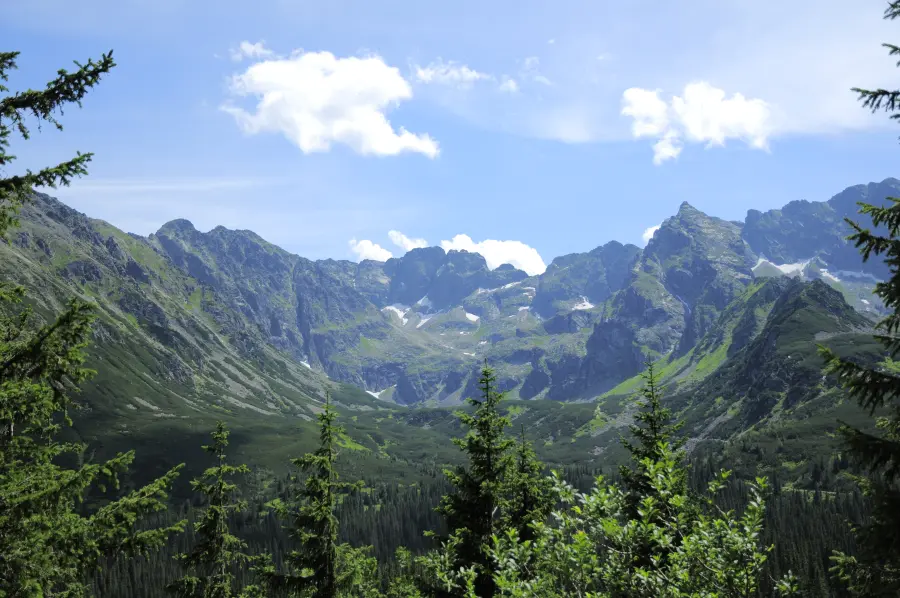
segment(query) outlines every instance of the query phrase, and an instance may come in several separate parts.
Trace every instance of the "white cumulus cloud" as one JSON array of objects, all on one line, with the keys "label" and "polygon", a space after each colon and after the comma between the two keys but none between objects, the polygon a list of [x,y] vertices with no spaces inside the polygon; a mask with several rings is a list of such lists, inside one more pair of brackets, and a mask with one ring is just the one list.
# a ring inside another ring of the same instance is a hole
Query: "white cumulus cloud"
[{"label": "white cumulus cloud", "polygon": [[750,99],[739,93],[728,97],[725,91],[715,87],[706,82],[696,82],[685,86],[682,96],[674,96],[668,103],[660,98],[660,90],[650,90],[639,88],[630,88],[623,93],[621,114],[632,118],[632,135],[636,138],[655,138],[654,151],[654,164],[660,164],[679,155],[685,142],[706,143],[707,147],[716,145],[721,146],[729,139],[738,139],[757,149],[767,149],[768,138],[772,132],[772,113],[770,105],[761,99]]},{"label": "white cumulus cloud", "polygon": [[458,234],[449,241],[445,240],[441,241],[441,246],[445,251],[456,250],[463,250],[479,253],[485,258],[488,268],[493,269],[503,264],[507,263],[526,272],[530,275],[542,274],[546,269],[546,265],[537,250],[520,241],[508,240],[485,240],[477,243],[466,234]]},{"label": "white cumulus cloud", "polygon": [[238,62],[246,58],[268,58],[274,56],[274,52],[265,47],[264,42],[259,42],[253,43],[246,41],[242,41],[237,48],[232,49],[230,52],[231,59]]},{"label": "white cumulus cloud", "polygon": [[656,232],[660,229],[661,225],[657,225],[655,226],[649,227],[642,233],[642,238],[645,244],[649,242],[653,237]]},{"label": "white cumulus cloud", "polygon": [[401,232],[394,230],[389,230],[388,235],[392,243],[401,248],[406,252],[416,248],[428,247],[428,242],[422,238],[410,238]]},{"label": "white cumulus cloud", "polygon": [[392,252],[369,240],[361,240],[351,239],[349,242],[350,249],[357,256],[357,261],[367,260],[372,260],[384,262],[393,257]]},{"label": "white cumulus cloud", "polygon": [[250,112],[229,102],[222,106],[223,110],[233,116],[242,130],[249,134],[266,132],[281,133],[306,153],[329,151],[334,143],[344,144],[361,155],[391,156],[406,152],[420,153],[432,158],[439,154],[439,144],[427,134],[415,134],[402,128],[395,130],[385,114],[389,108],[412,97],[412,89],[397,68],[387,65],[380,56],[350,57],[340,58],[327,51],[317,52],[296,51],[288,58],[274,57],[258,61],[231,78],[231,93],[238,98],[248,96],[258,98],[256,109]]},{"label": "white cumulus cloud", "polygon": [[663,135],[667,129],[669,122],[667,105],[659,96],[660,90],[649,90],[638,88],[629,88],[623,94],[623,100],[622,115],[633,117],[632,134],[638,138],[647,136],[654,137]]},{"label": "white cumulus cloud", "polygon": [[476,81],[493,79],[492,75],[477,71],[465,65],[452,61],[444,61],[439,58],[426,66],[416,66],[414,75],[417,81],[424,83],[445,85],[463,88],[471,87]]}]

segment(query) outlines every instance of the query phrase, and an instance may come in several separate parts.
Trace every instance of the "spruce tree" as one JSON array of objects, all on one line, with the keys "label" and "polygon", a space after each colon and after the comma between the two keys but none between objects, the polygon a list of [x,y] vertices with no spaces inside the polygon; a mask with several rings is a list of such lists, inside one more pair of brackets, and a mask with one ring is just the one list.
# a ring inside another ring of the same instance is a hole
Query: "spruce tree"
[{"label": "spruce tree", "polygon": [[[133,453],[120,454],[107,462],[81,464],[73,468],[64,465],[85,452],[83,444],[62,442],[57,439],[62,427],[70,425],[69,410],[76,407],[70,396],[94,372],[84,367],[85,351],[95,315],[92,306],[74,299],[54,322],[42,326],[30,308],[24,307],[25,289],[0,282],[0,596],[81,596],[87,594],[87,580],[102,560],[118,553],[141,554],[162,544],[170,532],[183,528],[183,521],[162,529],[136,530],[144,515],[165,509],[168,489],[177,474],[177,467],[155,482],[92,510],[83,504],[89,491],[118,486],[117,477],[133,461]],[[66,105],[78,103],[115,66],[110,52],[96,62],[90,60],[71,73],[61,69],[44,90],[29,90],[0,98],[0,168],[6,169],[15,158],[8,151],[14,132],[27,141],[31,135],[25,121],[28,117],[63,129],[56,116]],[[84,175],[91,154],[79,154],[72,160],[34,172],[0,178],[0,239],[15,225],[18,209],[32,199],[34,186],[52,187],[68,184],[73,177]],[[0,53],[0,94],[9,91],[3,83],[16,65],[17,51]]]},{"label": "spruce tree", "polygon": [[[637,423],[629,425],[629,429],[633,440],[623,439],[624,446],[631,456],[631,466],[624,465],[620,467],[623,488],[626,492],[629,516],[633,518],[638,518],[637,511],[642,501],[653,493],[653,489],[642,470],[641,465],[646,458],[653,462],[659,461],[664,450],[673,455],[678,463],[683,463],[685,455],[682,449],[685,439],[676,436],[684,422],[673,422],[671,410],[662,406],[662,396],[659,384],[659,377],[652,362],[647,362],[646,369],[642,376],[644,384],[640,392],[641,400],[637,403],[638,410],[635,416]],[[682,467],[676,474],[682,489],[687,487],[686,471]]]},{"label": "spruce tree", "polygon": [[544,464],[538,460],[532,445],[526,438],[524,424],[521,428],[520,437],[515,449],[515,462],[509,473],[507,496],[508,504],[504,527],[516,530],[519,538],[526,542],[535,536],[531,523],[544,521],[554,506],[553,481],[545,472]]},{"label": "spruce tree", "polygon": [[493,563],[488,553],[492,535],[498,532],[504,507],[504,486],[512,464],[511,448],[515,442],[505,434],[505,430],[510,424],[510,420],[499,413],[499,404],[504,395],[496,390],[496,376],[486,362],[480,374],[481,399],[468,398],[467,402],[475,408],[473,413],[459,413],[461,423],[469,429],[465,437],[452,439],[466,454],[469,464],[444,472],[454,489],[442,499],[437,511],[444,516],[448,528],[457,541],[455,555],[456,567],[474,567],[477,574],[475,585],[477,596],[488,598],[494,595],[494,585],[492,577]]},{"label": "spruce tree", "polygon": [[193,526],[198,540],[190,553],[181,554],[178,558],[189,573],[168,586],[169,591],[174,595],[185,598],[227,598],[252,592],[255,588],[248,588],[242,593],[238,591],[235,570],[247,565],[252,558],[244,552],[247,546],[244,541],[230,533],[229,523],[232,516],[247,509],[246,501],[234,499],[238,486],[230,480],[235,476],[248,474],[251,470],[245,465],[231,465],[227,463],[225,451],[228,445],[229,432],[224,422],[218,422],[212,435],[213,443],[202,448],[214,456],[216,464],[191,482],[192,488],[206,499],[207,505]]},{"label": "spruce tree", "polygon": [[[868,476],[857,478],[864,492],[871,499],[871,515],[867,522],[855,530],[859,554],[855,558],[839,552],[835,554],[833,572],[840,576],[856,594],[867,596],[900,596],[900,400],[900,378],[883,367],[862,365],[843,359],[827,348],[819,347],[827,362],[826,371],[836,375],[840,383],[875,420],[875,430],[866,431],[842,425],[841,430],[848,452],[868,472]],[[846,220],[855,232],[848,237],[860,250],[864,262],[873,255],[883,257],[890,270],[890,280],[876,284],[874,293],[880,297],[891,313],[878,323],[876,338],[894,360],[900,352],[900,198],[887,198],[889,203],[885,207],[860,202],[860,213],[870,217],[874,227],[882,227],[883,233],[874,232],[851,220]],[[873,112],[884,111],[893,119],[900,119],[900,90],[870,90],[854,88],[863,105]],[[885,18],[891,20],[900,16],[900,1],[892,1],[885,12]],[[884,44],[891,56],[900,56],[900,46]]]},{"label": "spruce tree", "polygon": [[[362,482],[340,482],[334,465],[338,456],[336,442],[345,429],[334,423],[337,415],[330,401],[330,394],[326,393],[324,409],[318,416],[320,424],[320,445],[316,450],[292,461],[295,466],[307,474],[297,499],[287,504],[276,499],[272,504],[279,515],[289,520],[289,534],[300,546],[284,557],[290,571],[278,574],[271,566],[264,573],[271,589],[280,595],[331,598],[345,594],[348,589],[358,586],[365,592],[371,592],[372,579],[368,577],[372,570],[372,561],[366,557],[365,550],[338,543],[339,524],[336,509],[343,495],[362,488]],[[299,484],[299,476],[292,476],[292,483]]]}]

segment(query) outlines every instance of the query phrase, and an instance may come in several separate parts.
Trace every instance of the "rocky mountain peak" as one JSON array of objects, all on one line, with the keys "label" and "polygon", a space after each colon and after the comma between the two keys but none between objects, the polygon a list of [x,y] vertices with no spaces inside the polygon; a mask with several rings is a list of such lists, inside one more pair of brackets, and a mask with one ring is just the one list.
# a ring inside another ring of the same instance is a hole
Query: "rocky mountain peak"
[{"label": "rocky mountain peak", "polygon": [[872,182],[848,187],[828,200],[827,204],[843,217],[846,216],[856,218],[858,207],[857,202],[863,202],[883,205],[887,197],[893,197],[900,196],[900,180],[893,178],[887,178],[880,182]]},{"label": "rocky mountain peak", "polygon": [[469,252],[465,250],[450,250],[447,254],[447,264],[451,264],[456,267],[464,269],[468,271],[488,270],[487,264],[484,257],[477,253]]},{"label": "rocky mountain peak", "polygon": [[685,212],[683,213],[700,212],[696,208],[691,205],[688,201],[684,201],[680,204],[678,212],[680,213]]},{"label": "rocky mountain peak", "polygon": [[[221,227],[202,233],[184,218],[166,223],[151,238],[110,237],[111,225],[99,225],[50,198],[35,204],[35,226],[49,226],[91,254],[66,264],[62,275],[81,284],[117,283],[121,273],[138,284],[157,285],[178,300],[171,305],[163,298],[158,308],[172,318],[157,323],[191,321],[200,327],[211,317],[221,335],[243,355],[255,355],[266,346],[329,374],[334,379],[378,390],[394,387],[396,400],[414,403],[431,398],[461,397],[472,380],[472,363],[485,356],[495,360],[511,390],[527,378],[522,395],[564,399],[594,396],[639,370],[644,359],[671,352],[676,359],[695,349],[732,302],[747,290],[760,254],[776,261],[770,269],[781,273],[798,262],[830,284],[845,284],[861,267],[858,255],[836,227],[856,201],[900,194],[900,181],[890,179],[847,189],[828,202],[793,201],[780,210],[750,212],[746,222],[731,222],[710,216],[685,201],[644,249],[612,240],[589,251],[556,257],[542,275],[530,276],[508,263],[491,270],[480,253],[434,247],[417,248],[387,261],[308,260],[278,248],[252,232]],[[830,289],[819,283],[796,301],[830,304],[841,318],[851,317],[829,298]],[[43,249],[47,232],[16,240],[39,260],[49,260],[51,248]],[[135,301],[127,309],[151,314]],[[96,264],[112,264],[98,276]],[[173,334],[169,329],[158,331],[161,339]],[[172,285],[175,279],[186,281],[176,290]]]},{"label": "rocky mountain peak", "polygon": [[[889,178],[883,181],[848,187],[827,201],[794,200],[782,208],[767,211],[749,210],[742,233],[745,240],[756,254],[763,255],[775,264],[789,264],[819,258],[826,267],[832,270],[862,271],[884,279],[887,270],[882,260],[877,258],[861,263],[857,250],[844,239],[852,232],[844,219],[860,220],[857,202],[865,202],[877,205],[884,204],[887,197],[900,196],[900,180]],[[863,218],[862,222],[868,226],[872,222]]]},{"label": "rocky mountain peak", "polygon": [[160,227],[156,234],[157,235],[178,236],[187,233],[194,233],[198,232],[192,223],[186,219],[175,219],[164,224]]}]

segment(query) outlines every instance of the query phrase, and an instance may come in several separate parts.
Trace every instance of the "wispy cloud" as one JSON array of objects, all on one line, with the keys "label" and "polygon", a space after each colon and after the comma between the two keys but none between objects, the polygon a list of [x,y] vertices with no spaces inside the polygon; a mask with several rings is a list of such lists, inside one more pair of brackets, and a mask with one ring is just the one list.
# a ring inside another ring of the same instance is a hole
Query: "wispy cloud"
[{"label": "wispy cloud", "polygon": [[[573,33],[541,45],[539,36],[515,45],[523,57],[516,68],[505,45],[502,62],[485,60],[486,68],[478,71],[511,72],[511,83],[496,86],[516,94],[490,94],[498,88],[476,84],[466,100],[436,96],[431,99],[481,127],[527,136],[573,143],[623,141],[632,138],[632,117],[622,114],[623,93],[629,90],[658,91],[658,99],[665,104],[668,126],[653,137],[656,162],[671,160],[692,143],[707,146],[739,141],[763,150],[773,141],[787,136],[829,134],[887,127],[890,123],[861,109],[849,89],[854,86],[887,87],[896,73],[880,42],[891,38],[890,24],[882,22],[879,2],[849,4],[841,0],[800,0],[789,5],[773,0],[752,2],[718,3],[701,2],[661,8],[651,19],[635,5],[621,4],[609,11],[584,13],[584,23],[567,23]],[[552,27],[556,16],[544,13],[533,20],[547,22],[532,33]],[[636,34],[645,38],[640,48],[632,46]],[[810,90],[815,90],[816,102],[809,101]],[[710,101],[713,113],[700,106]],[[667,55],[663,64],[656,58]]]},{"label": "wispy cloud", "polygon": [[230,56],[233,61],[238,62],[246,58],[257,59],[269,58],[275,55],[273,51],[265,47],[263,40],[253,43],[246,41],[242,41],[238,46],[230,51]]},{"label": "wispy cloud", "polygon": [[519,86],[515,79],[508,76],[505,76],[500,84],[498,88],[501,91],[511,93],[515,93],[519,91]]},{"label": "wispy cloud", "polygon": [[516,93],[519,89],[518,82],[508,74],[498,75],[477,70],[465,64],[453,60],[445,61],[440,57],[425,66],[412,64],[412,78],[417,84],[432,85],[438,85],[464,91],[471,90],[477,83],[488,84],[488,88],[508,93]]},{"label": "wispy cloud", "polygon": [[93,218],[100,218],[123,230],[143,235],[155,232],[163,223],[180,218],[190,220],[198,230],[206,231],[221,225],[227,228],[252,230],[267,240],[287,250],[312,259],[340,256],[346,252],[346,245],[341,240],[364,231],[409,226],[421,216],[413,197],[396,190],[381,192],[373,190],[361,182],[341,177],[341,170],[320,164],[304,164],[298,165],[290,176],[252,177],[159,178],[155,180],[131,178],[109,179],[90,177],[74,180],[72,186],[48,191],[69,205]]},{"label": "wispy cloud", "polygon": [[452,61],[445,61],[439,58],[424,67],[416,65],[414,69],[414,78],[419,82],[423,83],[447,85],[462,88],[468,88],[478,81],[492,80],[493,76],[486,73],[480,72],[465,65]]},{"label": "wispy cloud", "polygon": [[553,82],[546,76],[540,72],[540,59],[536,56],[530,56],[524,59],[522,70],[520,74],[523,79],[528,80],[547,86],[552,86]]},{"label": "wispy cloud", "polygon": [[75,179],[70,186],[55,190],[43,189],[44,192],[63,196],[87,194],[109,194],[128,195],[152,193],[197,193],[246,188],[268,187],[286,183],[288,179],[251,177],[247,178],[222,178],[218,177],[202,178],[161,179],[99,178],[91,177],[83,180]]}]

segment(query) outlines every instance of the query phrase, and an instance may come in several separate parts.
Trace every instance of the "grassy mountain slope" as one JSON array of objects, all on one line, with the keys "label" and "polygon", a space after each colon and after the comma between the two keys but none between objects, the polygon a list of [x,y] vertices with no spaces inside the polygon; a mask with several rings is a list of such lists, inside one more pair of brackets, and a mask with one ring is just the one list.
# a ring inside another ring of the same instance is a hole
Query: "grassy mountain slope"
[{"label": "grassy mountain slope", "polygon": [[[888,368],[882,347],[872,339],[873,321],[850,307],[840,292],[820,280],[806,281],[787,277],[759,278],[732,301],[693,349],[680,357],[674,352],[656,362],[670,405],[685,422],[689,450],[720,449],[747,475],[778,474],[784,479],[806,480],[822,455],[830,455],[837,445],[836,430],[840,420],[865,426],[869,424],[864,414],[837,389],[834,381],[822,375],[823,363],[816,350],[819,344],[827,345],[841,355],[865,363],[882,363]],[[599,400],[595,420],[608,421],[606,405],[628,405],[628,397],[641,385],[641,378],[636,376],[618,385]]]},{"label": "grassy mountain slope", "polygon": [[[313,420],[328,389],[345,417],[348,431],[343,443],[349,467],[409,480],[458,456],[446,437],[461,433],[453,412],[464,398],[476,394],[477,371],[485,359],[496,369],[516,424],[523,424],[544,458],[555,463],[606,463],[619,458],[618,439],[632,419],[632,399],[645,358],[657,359],[674,406],[687,421],[691,447],[720,446],[744,467],[749,467],[748,441],[790,452],[793,478],[803,480],[815,450],[830,444],[836,416],[854,417],[829,380],[822,380],[815,345],[820,341],[863,360],[882,359],[868,333],[880,307],[868,300],[873,273],[836,271],[826,251],[796,267],[761,260],[748,240],[747,226],[708,217],[686,203],[662,226],[645,250],[612,242],[588,253],[557,257],[544,274],[532,277],[508,265],[490,271],[480,255],[425,248],[386,262],[311,261],[282,250],[251,232],[218,228],[203,234],[183,219],[170,222],[148,238],[128,234],[42,195],[22,211],[22,226],[1,249],[0,275],[29,287],[38,312],[49,317],[74,293],[97,302],[100,315],[90,359],[99,376],[86,386],[76,430],[100,454],[136,447],[145,477],[177,462],[202,458],[199,446],[217,418],[234,426],[236,454],[266,468],[277,469],[313,444]],[[790,249],[791,237],[778,237],[783,256],[794,257],[805,248]],[[771,230],[753,243],[773,243]]]}]

